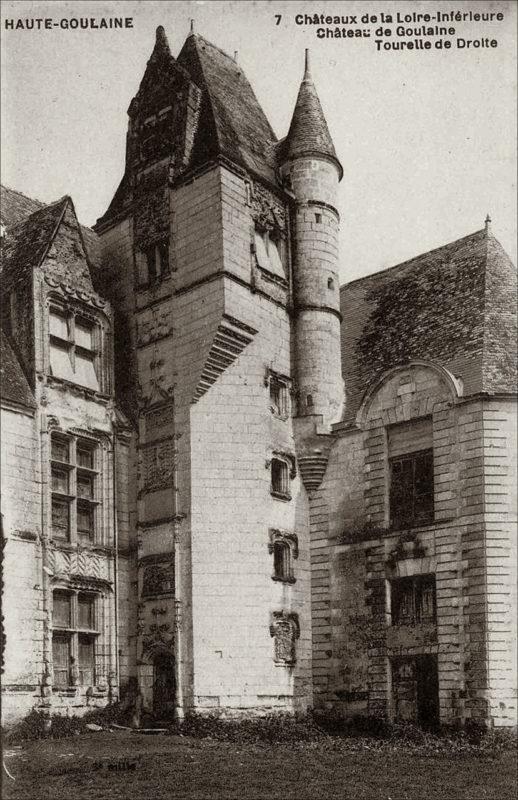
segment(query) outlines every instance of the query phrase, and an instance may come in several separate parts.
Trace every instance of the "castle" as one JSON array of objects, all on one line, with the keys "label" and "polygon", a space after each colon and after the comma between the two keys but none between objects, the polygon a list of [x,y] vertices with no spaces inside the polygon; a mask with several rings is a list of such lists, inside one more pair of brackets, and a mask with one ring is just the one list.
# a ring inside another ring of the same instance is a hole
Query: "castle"
[{"label": "castle", "polygon": [[487,222],[481,230],[381,272],[339,287],[337,187],[343,173],[307,64],[288,134],[279,142],[237,62],[194,32],[174,59],[161,26],[141,84],[129,106],[125,172],[109,207],[92,231],[79,225],[70,196],[46,206],[8,188],[2,193],[2,484],[4,662],[2,711],[8,724],[34,708],[55,713],[80,713],[135,691],[154,714],[296,712],[315,707],[424,724],[516,725],[516,449],[515,270]]}]

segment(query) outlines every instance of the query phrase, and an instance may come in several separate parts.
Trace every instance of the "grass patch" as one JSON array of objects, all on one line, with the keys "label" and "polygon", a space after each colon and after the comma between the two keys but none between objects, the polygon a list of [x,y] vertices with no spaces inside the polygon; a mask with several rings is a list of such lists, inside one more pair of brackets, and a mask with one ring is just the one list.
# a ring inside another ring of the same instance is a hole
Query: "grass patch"
[{"label": "grass patch", "polygon": [[[206,736],[199,738],[176,735],[150,736],[124,731],[105,731],[64,739],[44,739],[5,749],[5,762],[14,780],[4,775],[2,796],[7,800],[126,800],[238,800],[315,800],[321,798],[348,800],[479,800],[515,800],[516,753],[503,751],[485,757],[467,750],[457,753],[426,753],[414,743],[411,747],[385,739],[327,736],[319,740],[276,743],[263,741],[239,743]],[[138,767],[132,771],[113,771],[99,768],[99,761],[122,762],[130,757],[138,762]]]}]

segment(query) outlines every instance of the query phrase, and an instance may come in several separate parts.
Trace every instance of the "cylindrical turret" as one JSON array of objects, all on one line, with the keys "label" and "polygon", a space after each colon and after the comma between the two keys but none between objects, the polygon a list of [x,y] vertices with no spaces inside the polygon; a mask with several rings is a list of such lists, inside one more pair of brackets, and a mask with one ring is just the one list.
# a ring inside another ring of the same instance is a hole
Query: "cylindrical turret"
[{"label": "cylindrical turret", "polygon": [[293,271],[294,289],[296,376],[298,395],[298,416],[321,415],[326,426],[341,419],[344,396],[341,368],[338,257],[339,214],[336,208],[336,191],[343,172],[336,155],[318,97],[310,75],[308,54],[306,50],[306,67],[289,132],[284,144],[281,171],[285,182],[296,198],[292,223],[293,241]]}]

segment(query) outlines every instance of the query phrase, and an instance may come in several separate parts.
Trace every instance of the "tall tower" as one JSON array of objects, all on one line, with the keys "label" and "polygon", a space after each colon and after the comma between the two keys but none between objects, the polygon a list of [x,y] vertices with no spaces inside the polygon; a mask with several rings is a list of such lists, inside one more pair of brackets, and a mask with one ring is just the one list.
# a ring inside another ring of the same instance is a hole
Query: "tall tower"
[{"label": "tall tower", "polygon": [[338,260],[339,215],[336,206],[337,186],[343,174],[310,73],[309,54],[306,49],[305,70],[288,134],[283,143],[281,170],[285,185],[295,196],[295,213],[292,221],[294,250],[293,269],[295,325],[295,362],[298,397],[298,416],[320,415],[325,429],[341,418],[344,395],[341,371]]}]

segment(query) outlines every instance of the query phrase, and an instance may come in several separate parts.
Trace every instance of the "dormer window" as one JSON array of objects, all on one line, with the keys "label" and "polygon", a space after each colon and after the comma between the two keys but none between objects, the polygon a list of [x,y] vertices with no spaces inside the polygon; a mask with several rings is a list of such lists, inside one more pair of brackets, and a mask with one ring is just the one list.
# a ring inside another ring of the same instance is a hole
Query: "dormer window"
[{"label": "dormer window", "polygon": [[136,256],[139,287],[144,288],[155,285],[170,274],[169,257],[169,244],[167,239],[162,240],[149,246],[137,252]]},{"label": "dormer window", "polygon": [[98,374],[99,364],[97,343],[100,335],[99,326],[91,320],[83,317],[75,312],[69,312],[57,307],[51,307],[49,314],[50,354],[50,371],[53,376],[97,391],[100,387]]},{"label": "dormer window", "polygon": [[284,246],[281,236],[277,237],[273,231],[263,231],[256,229],[254,235],[254,245],[256,261],[259,268],[279,278],[286,279],[286,273],[284,265]]}]

